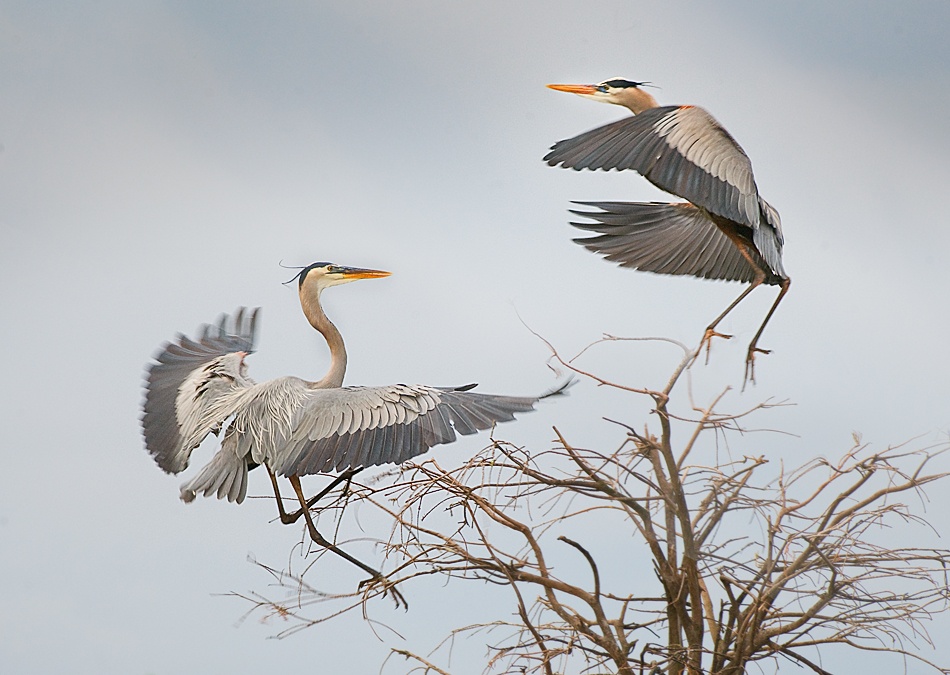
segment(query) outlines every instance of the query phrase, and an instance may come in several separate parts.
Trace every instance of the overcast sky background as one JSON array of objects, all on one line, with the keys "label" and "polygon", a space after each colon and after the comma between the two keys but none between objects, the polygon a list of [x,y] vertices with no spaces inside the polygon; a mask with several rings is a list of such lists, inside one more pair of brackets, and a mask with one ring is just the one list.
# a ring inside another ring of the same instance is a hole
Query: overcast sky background
[{"label": "overcast sky background", "polygon": [[[631,272],[606,263],[570,241],[568,201],[666,199],[635,173],[581,173],[546,167],[540,160],[552,143],[623,116],[625,111],[548,90],[548,82],[595,82],[615,76],[654,82],[660,103],[692,103],[710,109],[752,157],[760,191],[782,214],[792,289],[761,340],[757,385],[740,394],[743,352],[776,290],[759,289],[721,327],[737,339],[715,344],[710,365],[691,371],[698,402],[732,384],[723,408],[737,411],[769,398],[796,404],[761,414],[755,425],[789,432],[733,438],[734,456],[766,454],[792,463],[845,452],[855,430],[878,448],[917,437],[920,445],[946,440],[950,427],[947,188],[950,183],[950,2],[929,2],[471,2],[330,0],[310,3],[0,2],[0,313],[4,321],[0,397],[0,671],[113,673],[254,672],[315,666],[319,672],[376,672],[388,649],[354,616],[282,641],[266,639],[285,627],[280,620],[239,622],[248,605],[219,593],[265,591],[270,580],[247,557],[283,568],[301,532],[273,522],[273,502],[252,499],[240,507],[207,499],[185,506],[177,497],[182,477],[164,475],[143,450],[138,423],[143,366],[162,342],[241,305],[263,306],[259,351],[248,361],[257,380],[290,373],[318,380],[327,364],[325,349],[307,325],[280,262],[299,266],[318,260],[392,270],[390,279],[331,290],[324,302],[348,341],[351,384],[480,382],[482,391],[532,395],[552,385],[546,349],[529,328],[570,356],[605,332],[625,336],[662,335],[696,344],[705,325],[741,290],[739,286]],[[498,430],[497,435],[534,448],[549,448],[554,423],[576,444],[615,446],[622,434],[602,416],[642,426],[647,403],[581,382],[569,396]],[[376,610],[408,637],[400,646],[427,651],[445,631],[447,608],[476,602],[476,588],[452,584],[417,591],[408,615]],[[634,386],[662,386],[679,356],[667,346],[628,344],[597,350],[582,364]],[[945,485],[923,507],[941,535],[950,534],[950,499]],[[447,464],[484,446],[484,435],[436,451]],[[251,494],[268,494],[266,475],[253,473]],[[633,565],[639,561],[639,542],[623,542]],[[480,672],[476,666],[453,662],[453,673]],[[383,672],[405,672],[404,664],[390,661]],[[927,655],[950,661],[948,647]]]}]

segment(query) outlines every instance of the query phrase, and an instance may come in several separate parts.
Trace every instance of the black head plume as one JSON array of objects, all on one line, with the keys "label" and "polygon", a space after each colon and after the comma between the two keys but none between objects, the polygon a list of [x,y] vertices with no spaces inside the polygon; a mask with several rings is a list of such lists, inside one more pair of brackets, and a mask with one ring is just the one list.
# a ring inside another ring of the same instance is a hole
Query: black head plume
[{"label": "black head plume", "polygon": [[330,266],[333,264],[326,262],[316,262],[304,267],[290,266],[284,266],[281,260],[280,266],[285,269],[295,269],[300,271],[295,276],[283,283],[283,285],[287,285],[296,280],[298,283],[298,287],[302,286],[303,282],[310,270],[317,268]]},{"label": "black head plume", "polygon": [[602,82],[601,85],[603,85],[614,88],[637,88],[646,85],[652,84],[648,82],[639,82],[618,78]]}]

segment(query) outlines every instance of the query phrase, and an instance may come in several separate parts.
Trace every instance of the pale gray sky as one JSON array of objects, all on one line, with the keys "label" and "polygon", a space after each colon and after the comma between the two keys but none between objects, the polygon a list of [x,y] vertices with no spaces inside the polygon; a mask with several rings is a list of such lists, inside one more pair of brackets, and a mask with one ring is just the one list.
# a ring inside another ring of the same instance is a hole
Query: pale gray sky
[{"label": "pale gray sky", "polygon": [[[272,523],[273,503],[178,502],[179,478],[162,475],[142,448],[138,423],[143,366],[160,343],[240,305],[264,306],[259,351],[250,360],[253,377],[319,376],[327,362],[278,266],[323,260],[393,270],[387,281],[349,285],[326,294],[327,310],[348,339],[351,384],[478,382],[488,392],[537,393],[551,384],[546,351],[521,320],[570,355],[604,332],[628,336],[663,335],[690,342],[741,289],[735,285],[653,276],[614,268],[570,242],[568,201],[665,199],[636,174],[579,173],[546,167],[540,160],[551,143],[618,118],[624,111],[547,90],[547,82],[595,82],[615,75],[654,82],[661,103],[693,103],[709,109],[751,155],[761,193],[782,212],[792,290],[761,341],[774,354],[758,359],[759,385],[725,399],[736,410],[770,397],[797,405],[765,413],[759,423],[795,436],[753,435],[734,441],[733,452],[797,460],[845,451],[855,430],[880,447],[919,436],[922,443],[945,440],[950,429],[946,187],[950,182],[950,41],[950,3],[930,2],[492,2],[329,1],[305,3],[1,3],[0,8],[0,284],[4,326],[0,502],[0,671],[113,673],[246,672],[319,664],[320,672],[376,672],[387,649],[355,616],[284,641],[266,640],[283,627],[278,620],[238,622],[247,605],[215,594],[266,590],[269,580],[247,557],[283,567],[300,532]],[[645,404],[583,383],[564,399],[499,430],[498,435],[532,447],[549,447],[552,423],[579,443],[614,445],[620,433],[601,416],[642,424]],[[741,382],[743,350],[775,292],[761,289],[722,326],[738,339],[716,345],[711,364],[693,371],[697,399]],[[596,353],[587,363],[634,385],[659,386],[678,357],[661,347],[625,346]],[[378,611],[422,650],[444,630],[437,603],[457,591],[460,605],[477,602],[467,587],[416,592],[409,615]],[[926,509],[941,534],[950,531],[946,489]],[[484,436],[438,450],[447,461],[482,448]],[[250,492],[267,495],[267,478],[254,472]]]}]

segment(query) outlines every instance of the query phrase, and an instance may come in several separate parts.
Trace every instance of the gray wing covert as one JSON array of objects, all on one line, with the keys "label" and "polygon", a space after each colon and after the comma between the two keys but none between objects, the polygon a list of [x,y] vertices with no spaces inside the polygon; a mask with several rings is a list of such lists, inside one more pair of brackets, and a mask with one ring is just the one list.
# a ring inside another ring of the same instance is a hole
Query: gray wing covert
[{"label": "gray wing covert", "polygon": [[[197,340],[180,334],[176,341],[163,346],[147,369],[142,420],[143,434],[148,451],[163,470],[170,473],[178,473],[187,467],[190,452],[200,441],[192,443],[195,429],[184,435],[177,406],[178,398],[183,385],[188,381],[195,386],[195,396],[199,394],[202,386],[216,388],[221,382],[212,382],[216,373],[208,373],[203,385],[198,370],[204,368],[217,359],[236,352],[253,352],[259,309],[239,308],[233,316],[223,315],[216,325],[205,325],[199,328]],[[234,375],[223,371],[220,375],[229,377]],[[214,428],[208,428],[201,437],[208,434]]]},{"label": "gray wing covert", "polygon": [[570,223],[579,229],[599,233],[598,237],[578,238],[572,240],[622,266],[660,274],[687,275],[710,279],[751,282],[756,272],[726,235],[698,208],[690,203],[575,202],[601,211],[570,210],[573,214],[597,221],[593,223]]},{"label": "gray wing covert", "polygon": [[755,247],[774,274],[778,277],[784,279],[789,277],[783,267],[782,255],[784,240],[780,217],[776,209],[765,200],[759,197],[761,211],[768,226],[759,228],[752,233]]},{"label": "gray wing covert", "polygon": [[428,450],[435,445],[454,442],[458,434],[467,435],[492,427],[495,423],[514,420],[514,413],[531,411],[539,397],[514,397],[472,393],[465,388],[447,389],[417,385],[392,385],[381,387],[346,387],[338,389],[313,390],[309,401],[301,410],[290,441],[279,451],[278,470],[283,475],[302,475],[391,463],[401,463]]},{"label": "gray wing covert", "polygon": [[730,134],[704,109],[693,106],[668,106],[650,109],[555,144],[543,159],[550,165],[576,169],[635,170],[659,188],[683,198],[714,213],[754,229],[759,228],[760,218],[758,195],[749,158]]}]

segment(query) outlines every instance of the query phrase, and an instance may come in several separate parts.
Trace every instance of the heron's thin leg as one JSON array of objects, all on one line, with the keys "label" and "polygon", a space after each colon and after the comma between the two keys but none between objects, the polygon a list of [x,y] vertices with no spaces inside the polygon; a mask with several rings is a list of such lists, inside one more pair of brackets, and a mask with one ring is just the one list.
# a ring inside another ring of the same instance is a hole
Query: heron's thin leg
[{"label": "heron's thin leg", "polygon": [[733,242],[741,256],[743,256],[754,271],[755,276],[749,287],[744,290],[712,323],[708,325],[698,350],[700,353],[704,344],[706,345],[706,364],[708,364],[712,341],[712,337],[722,337],[729,340],[732,336],[716,332],[715,328],[722,319],[728,314],[750,293],[759,285],[765,281],[766,275],[759,262],[753,256],[754,249],[731,228],[719,228]]},{"label": "heron's thin leg", "polygon": [[274,489],[281,521],[284,524],[291,524],[296,522],[304,512],[305,510],[310,508],[342,482],[346,482],[348,487],[353,476],[362,471],[364,467],[346,470],[338,476],[323,490],[305,502],[306,507],[289,514],[284,510],[277,481],[276,476],[269,466],[267,468]]},{"label": "heron's thin leg", "polygon": [[713,337],[721,337],[727,339],[731,339],[731,335],[719,333],[715,329],[719,322],[731,311],[765,279],[763,274],[761,279],[757,278],[713,321],[707,326],[698,351],[701,352],[704,344],[706,348],[706,363],[708,364],[712,340]]},{"label": "heron's thin leg", "polygon": [[299,518],[299,514],[295,516],[293,520],[290,520],[290,516],[285,512],[282,502],[282,498],[277,481],[276,475],[269,466],[264,464],[270,478],[274,491],[279,512],[280,519],[282,523],[287,524],[294,522]]},{"label": "heron's thin leg", "polygon": [[771,351],[757,347],[757,341],[763,332],[766,325],[790,287],[791,279],[784,279],[781,284],[781,289],[776,299],[749,345],[747,354],[745,375],[743,385],[748,381],[755,383],[754,374],[754,362],[755,352],[767,354]]},{"label": "heron's thin leg", "polygon": [[309,509],[306,506],[307,500],[304,498],[302,488],[298,476],[292,475],[289,480],[295,491],[302,508],[309,533],[313,541],[319,545],[337,554],[375,577],[381,577],[380,572],[368,566],[346,553],[324,538],[316,528],[311,517]]},{"label": "heron's thin leg", "polygon": [[[309,509],[298,476],[292,474],[288,478],[296,493],[301,506],[310,536],[314,542],[348,561],[371,575],[370,582],[383,582],[386,592],[391,592],[397,605],[409,607],[402,595],[379,571],[367,565],[344,551],[324,538],[316,528],[312,520]],[[362,582],[361,587],[368,582]]]}]

